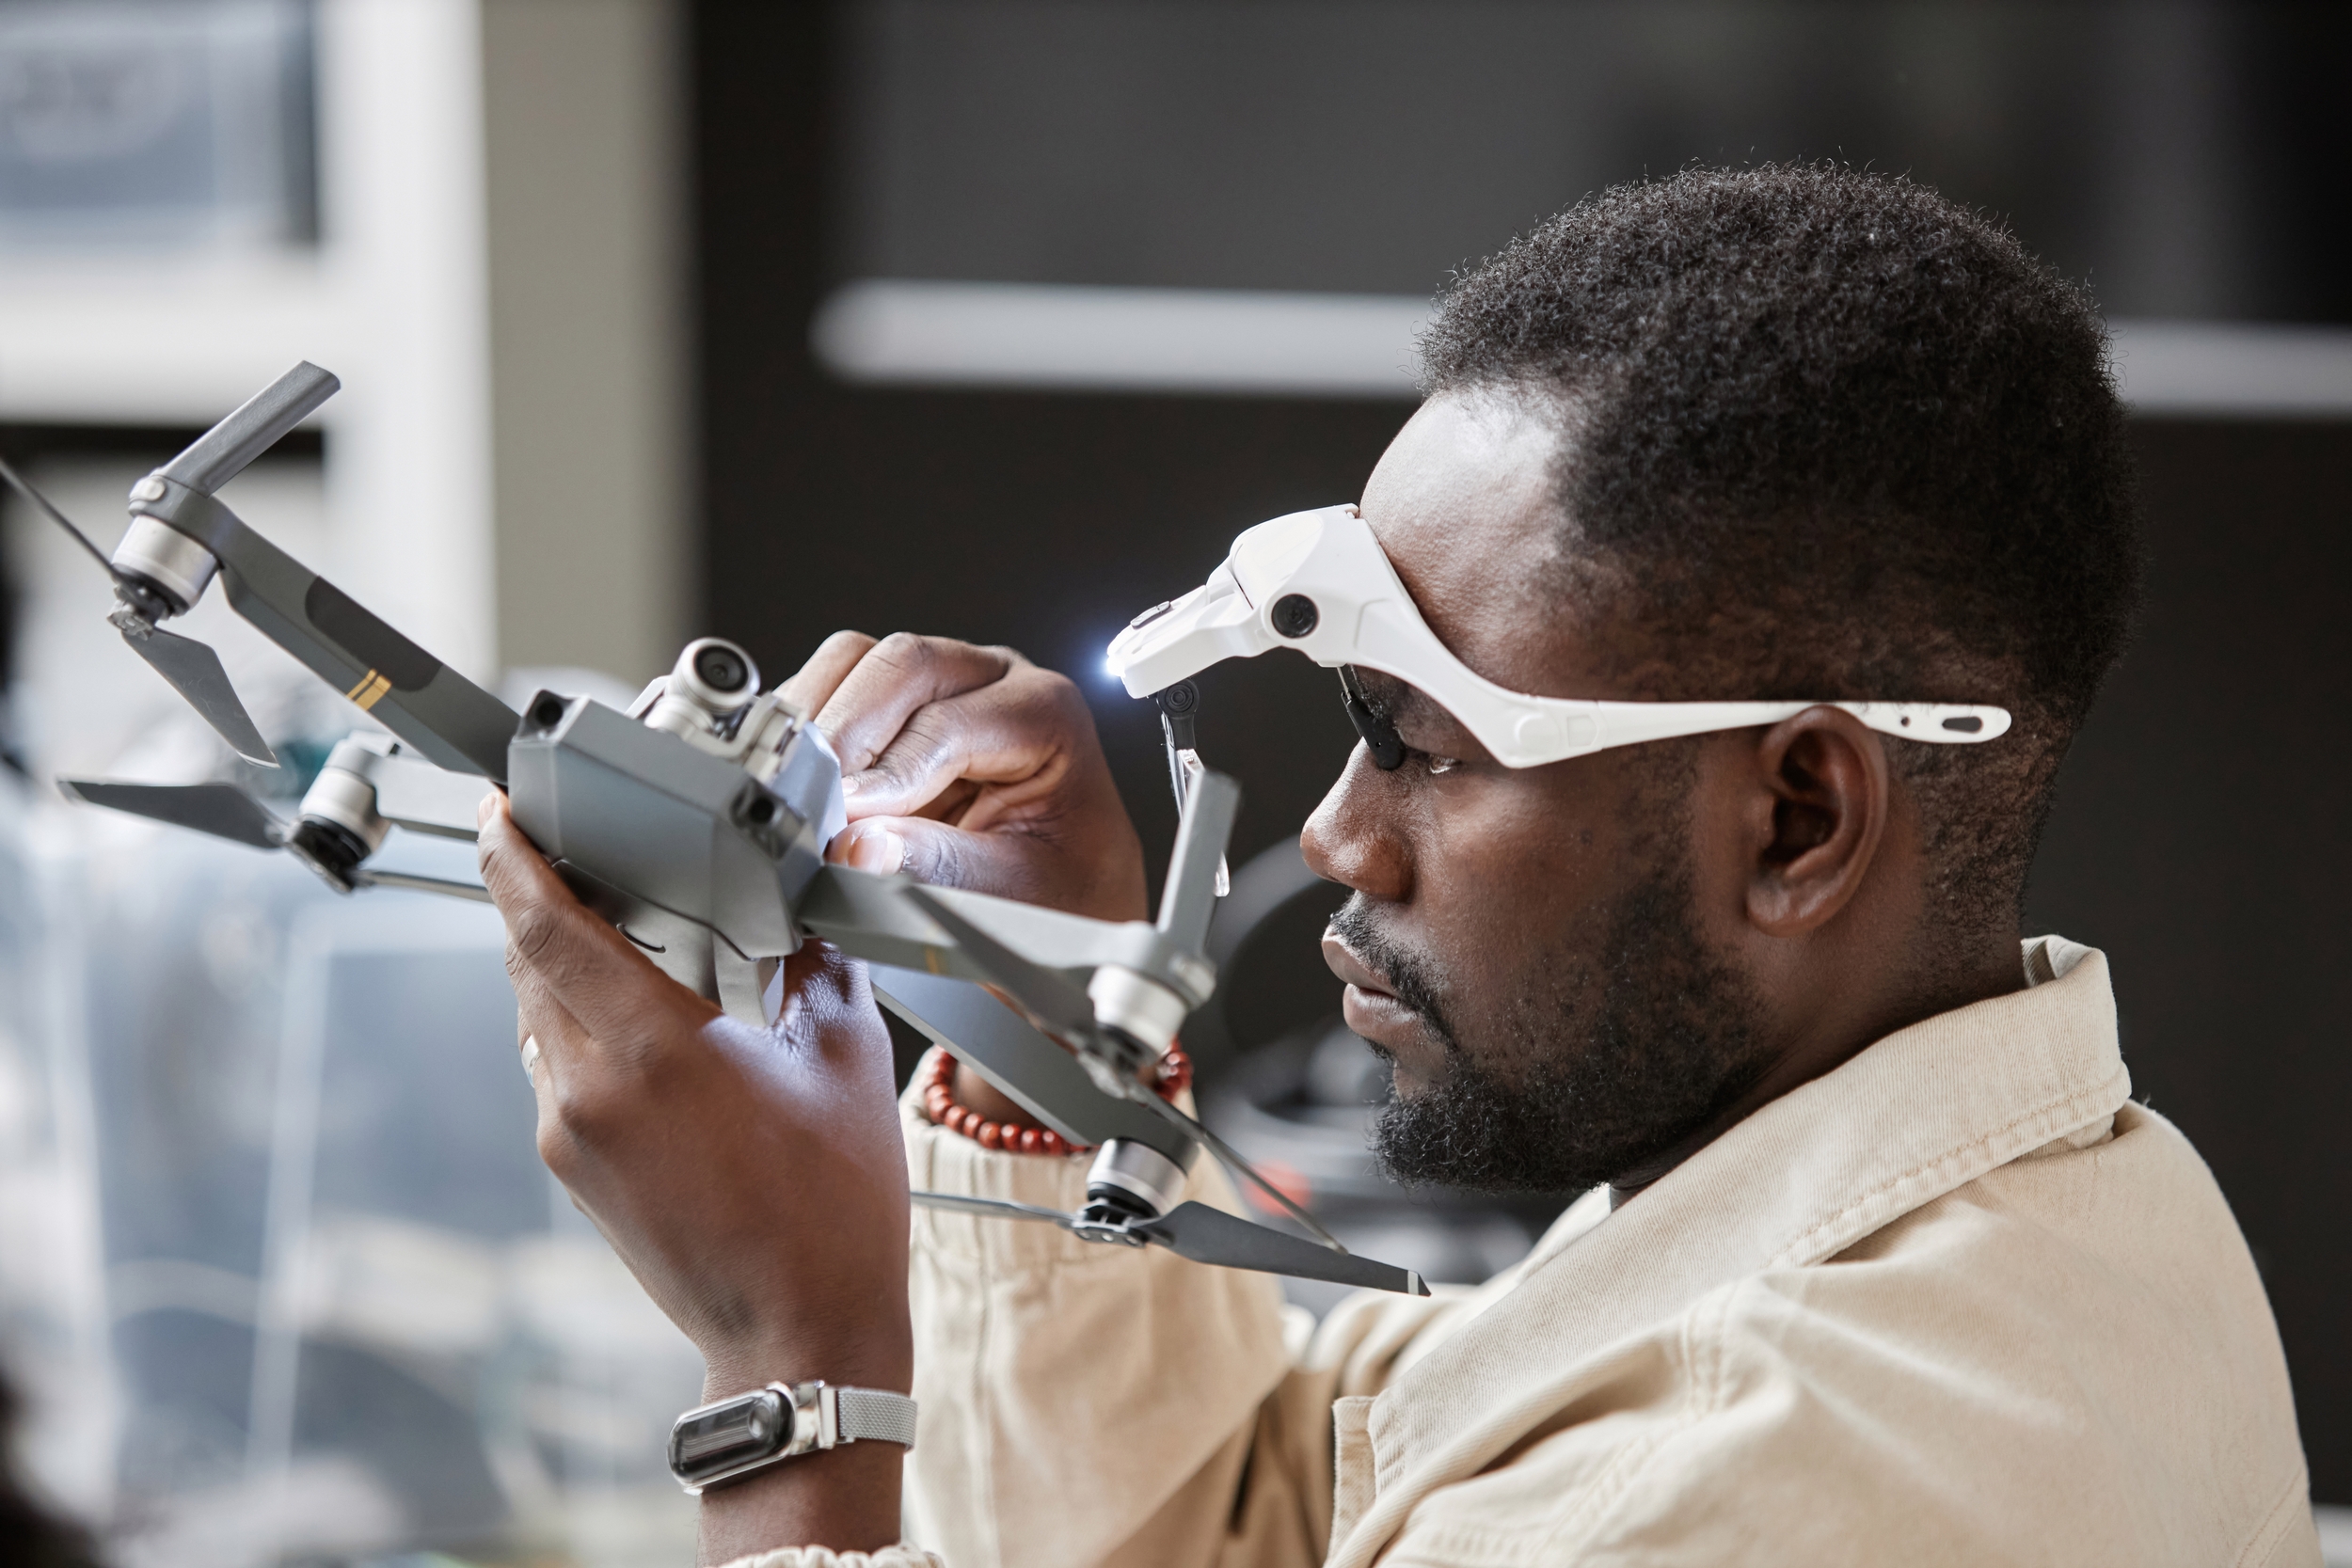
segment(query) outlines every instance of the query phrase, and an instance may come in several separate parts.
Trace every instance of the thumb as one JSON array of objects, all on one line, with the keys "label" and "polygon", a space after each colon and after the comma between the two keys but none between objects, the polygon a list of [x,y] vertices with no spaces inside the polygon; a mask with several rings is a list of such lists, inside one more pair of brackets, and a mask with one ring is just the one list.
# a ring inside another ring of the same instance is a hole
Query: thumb
[{"label": "thumb", "polygon": [[1039,845],[1020,834],[979,834],[923,817],[876,816],[855,822],[834,840],[827,858],[855,869],[884,875],[899,872],[927,884],[967,889],[1014,898],[1033,896],[1041,890]]}]

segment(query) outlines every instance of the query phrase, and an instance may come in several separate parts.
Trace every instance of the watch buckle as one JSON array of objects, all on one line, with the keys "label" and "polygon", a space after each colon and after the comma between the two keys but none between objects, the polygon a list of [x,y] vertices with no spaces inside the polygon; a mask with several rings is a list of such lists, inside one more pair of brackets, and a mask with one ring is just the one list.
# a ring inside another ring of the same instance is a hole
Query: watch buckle
[{"label": "watch buckle", "polygon": [[818,1420],[818,1432],[815,1446],[820,1449],[832,1449],[839,1440],[838,1390],[818,1380],[804,1386],[813,1391]]}]

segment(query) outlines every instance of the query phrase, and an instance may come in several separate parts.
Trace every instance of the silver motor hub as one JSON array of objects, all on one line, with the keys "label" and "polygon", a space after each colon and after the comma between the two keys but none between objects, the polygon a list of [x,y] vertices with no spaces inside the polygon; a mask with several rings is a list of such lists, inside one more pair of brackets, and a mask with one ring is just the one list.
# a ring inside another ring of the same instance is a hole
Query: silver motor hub
[{"label": "silver motor hub", "polygon": [[140,606],[140,610],[162,609],[168,614],[183,614],[199,601],[218,569],[217,558],[188,536],[148,515],[135,514],[110,561],[116,570],[154,590],[164,604],[155,607]]}]

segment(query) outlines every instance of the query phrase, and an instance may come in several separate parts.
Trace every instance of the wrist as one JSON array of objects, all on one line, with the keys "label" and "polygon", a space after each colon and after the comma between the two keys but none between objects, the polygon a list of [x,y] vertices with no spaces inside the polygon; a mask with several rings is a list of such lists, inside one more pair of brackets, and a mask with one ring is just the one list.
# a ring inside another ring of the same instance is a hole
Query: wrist
[{"label": "wrist", "polygon": [[[1091,1147],[1069,1143],[988,1083],[982,1076],[946,1052],[939,1052],[923,1067],[920,1086],[925,1118],[994,1150],[1054,1157],[1090,1153]],[[1159,1063],[1157,1089],[1163,1098],[1174,1103],[1191,1083],[1192,1063],[1180,1045],[1172,1042]]]},{"label": "wrist", "polygon": [[904,1449],[886,1442],[860,1442],[796,1456],[736,1482],[706,1492],[700,1499],[700,1531],[703,1561],[721,1562],[779,1546],[821,1545],[836,1551],[875,1551],[900,1540]]},{"label": "wrist", "polygon": [[1044,1125],[965,1064],[956,1063],[947,1084],[953,1102],[990,1121],[1022,1130],[1045,1131]]},{"label": "wrist", "polygon": [[820,1339],[815,1336],[724,1347],[706,1353],[705,1402],[729,1398],[776,1383],[791,1385],[816,1380],[837,1386],[866,1387],[898,1393],[911,1393],[913,1366],[912,1330],[909,1324],[903,1332]]}]

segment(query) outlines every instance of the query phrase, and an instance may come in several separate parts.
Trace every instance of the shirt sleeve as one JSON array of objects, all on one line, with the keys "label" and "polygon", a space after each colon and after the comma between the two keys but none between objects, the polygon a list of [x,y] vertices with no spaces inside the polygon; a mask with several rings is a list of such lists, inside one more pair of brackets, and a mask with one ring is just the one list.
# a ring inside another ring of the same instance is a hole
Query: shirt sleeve
[{"label": "shirt sleeve", "polygon": [[[913,1219],[911,1281],[921,1426],[908,1466],[908,1535],[959,1568],[1208,1568],[1228,1562],[1277,1568],[1320,1563],[1331,1523],[1332,1400],[1343,1393],[1375,1391],[1410,1330],[1398,1328],[1393,1307],[1429,1305],[1359,1298],[1336,1310],[1319,1333],[1267,1275],[1195,1265],[1160,1247],[1133,1249],[1084,1243],[1051,1226],[916,1209]],[[913,1090],[900,1105],[914,1187],[1072,1210],[1083,1205],[1087,1161],[995,1152],[927,1121]],[[1185,1197],[1240,1213],[1232,1184],[1207,1157],[1192,1172]]]},{"label": "shirt sleeve", "polygon": [[937,1554],[901,1544],[870,1553],[856,1551],[836,1552],[822,1545],[779,1548],[734,1560],[723,1568],[946,1568]]}]

